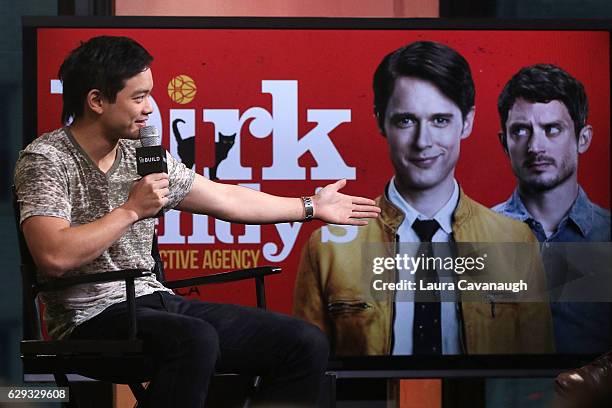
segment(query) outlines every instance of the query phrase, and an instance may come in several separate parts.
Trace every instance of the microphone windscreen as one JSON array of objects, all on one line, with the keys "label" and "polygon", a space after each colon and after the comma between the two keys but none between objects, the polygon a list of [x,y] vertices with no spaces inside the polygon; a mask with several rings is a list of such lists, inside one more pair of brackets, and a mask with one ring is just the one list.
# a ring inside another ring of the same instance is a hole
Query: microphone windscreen
[{"label": "microphone windscreen", "polygon": [[157,146],[161,145],[161,137],[156,127],[154,126],[145,126],[140,129],[139,133],[142,146],[144,147],[153,146]]}]

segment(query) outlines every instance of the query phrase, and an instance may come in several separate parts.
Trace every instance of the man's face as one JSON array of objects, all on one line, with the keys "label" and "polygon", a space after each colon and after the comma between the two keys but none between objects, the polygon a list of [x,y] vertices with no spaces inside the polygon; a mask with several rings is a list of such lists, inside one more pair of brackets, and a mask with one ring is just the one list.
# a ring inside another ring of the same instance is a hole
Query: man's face
[{"label": "man's face", "polygon": [[460,140],[469,136],[472,126],[474,111],[469,112],[464,121],[459,107],[437,89],[434,84],[428,81],[412,77],[400,77],[395,82],[394,89],[386,109],[383,130],[388,142],[390,157],[395,170],[396,180],[401,191],[428,190],[444,185],[452,185],[454,170],[460,153]]},{"label": "man's face", "polygon": [[130,78],[125,82],[125,86],[117,94],[115,103],[111,103],[102,98],[103,111],[101,118],[103,123],[109,134],[115,135],[119,138],[134,139],[138,139],[140,128],[144,127],[149,114],[152,113],[152,107],[149,99],[153,84],[151,69],[147,69]]},{"label": "man's face", "polygon": [[557,99],[547,103],[534,103],[518,98],[509,111],[506,127],[507,150],[513,171],[520,185],[525,188],[536,191],[548,191],[560,185],[569,180],[576,180],[577,159],[579,150],[579,144],[576,137],[574,123],[565,105]]}]

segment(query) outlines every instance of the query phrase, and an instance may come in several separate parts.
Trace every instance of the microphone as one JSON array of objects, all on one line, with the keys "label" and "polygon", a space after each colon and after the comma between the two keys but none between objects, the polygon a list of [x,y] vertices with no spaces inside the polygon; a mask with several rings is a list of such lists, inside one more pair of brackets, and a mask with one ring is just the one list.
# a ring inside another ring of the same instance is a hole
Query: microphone
[{"label": "microphone", "polygon": [[139,133],[142,147],[136,147],[137,172],[141,177],[154,173],[168,173],[166,151],[161,145],[161,137],[156,127],[154,126],[146,126],[140,129]]}]

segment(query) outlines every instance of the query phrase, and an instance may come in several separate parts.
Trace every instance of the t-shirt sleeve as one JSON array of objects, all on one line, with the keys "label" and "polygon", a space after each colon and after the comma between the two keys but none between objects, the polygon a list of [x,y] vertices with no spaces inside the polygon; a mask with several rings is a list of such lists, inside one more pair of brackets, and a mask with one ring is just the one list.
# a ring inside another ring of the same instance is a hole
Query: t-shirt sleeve
[{"label": "t-shirt sleeve", "polygon": [[38,153],[24,151],[20,155],[16,165],[14,179],[18,202],[20,209],[20,223],[33,216],[49,216],[61,218],[71,221],[71,206],[69,198],[67,175],[60,168],[59,159]]},{"label": "t-shirt sleeve", "polygon": [[174,208],[182,201],[189,192],[191,190],[195,176],[195,172],[187,167],[181,162],[177,161],[170,153],[167,153],[167,158],[169,181],[169,189],[170,193],[168,197],[168,202],[164,209],[166,210]]}]

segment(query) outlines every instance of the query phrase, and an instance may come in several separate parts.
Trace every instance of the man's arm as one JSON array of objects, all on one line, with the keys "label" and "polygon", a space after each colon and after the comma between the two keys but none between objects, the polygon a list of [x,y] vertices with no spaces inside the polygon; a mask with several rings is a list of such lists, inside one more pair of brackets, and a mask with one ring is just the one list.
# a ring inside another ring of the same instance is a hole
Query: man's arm
[{"label": "man's arm", "polygon": [[32,216],[23,221],[21,226],[29,249],[36,264],[42,273],[54,277],[58,277],[70,270],[92,261],[98,257],[115,242],[138,220],[154,216],[167,203],[168,187],[168,176],[164,174],[150,174],[134,184],[127,202],[97,220],[87,224],[71,227],[69,222],[65,219],[47,216]]},{"label": "man's arm", "polygon": [[[217,218],[233,222],[251,224],[259,224],[300,221],[304,219],[304,207],[301,198],[280,197],[239,186],[214,182],[196,174],[192,189],[180,203],[177,209],[194,213],[207,214]],[[338,192],[346,183],[345,179],[328,185],[313,197],[314,217],[330,223],[357,225],[366,225],[367,221],[362,218],[374,218],[381,212],[373,200],[343,194]]]}]

